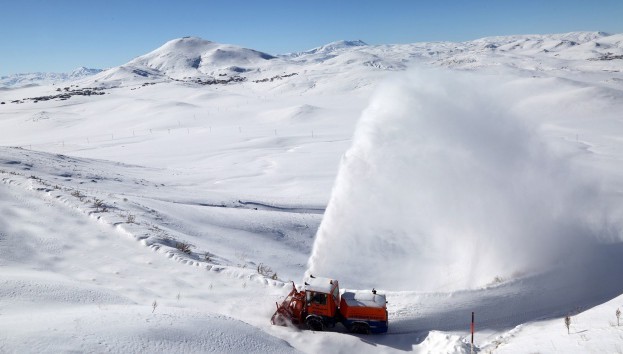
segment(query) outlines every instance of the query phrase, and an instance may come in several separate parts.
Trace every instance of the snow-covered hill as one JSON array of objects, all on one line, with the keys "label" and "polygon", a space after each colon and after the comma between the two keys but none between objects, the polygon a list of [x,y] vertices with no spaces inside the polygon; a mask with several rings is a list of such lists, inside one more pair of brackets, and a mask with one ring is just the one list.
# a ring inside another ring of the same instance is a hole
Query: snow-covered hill
[{"label": "snow-covered hill", "polygon": [[[0,90],[0,319],[0,352],[274,352],[377,352],[468,353],[470,313],[476,311],[476,350],[483,352],[579,352],[620,351],[621,327],[614,326],[616,307],[623,307],[620,285],[623,175],[623,129],[619,112],[623,109],[622,34],[580,33],[494,37],[459,43],[447,42],[371,45],[358,41],[340,41],[296,54],[275,55],[195,38],[180,38],[118,67],[55,85],[44,85]],[[381,336],[350,335],[339,326],[335,332],[315,332],[271,326],[268,320],[293,281],[300,285],[309,266],[327,276],[339,276],[342,288],[375,287],[387,294],[391,332]],[[572,315],[571,334],[567,334],[562,317]],[[579,242],[590,234],[591,243]]]},{"label": "snow-covered hill", "polygon": [[268,54],[253,50],[230,45],[219,44],[194,37],[185,37],[170,41],[154,51],[130,61],[127,66],[145,67],[156,70],[169,77],[177,79],[190,78],[206,75],[218,75],[219,70],[228,73],[238,73],[256,69],[275,57]]}]

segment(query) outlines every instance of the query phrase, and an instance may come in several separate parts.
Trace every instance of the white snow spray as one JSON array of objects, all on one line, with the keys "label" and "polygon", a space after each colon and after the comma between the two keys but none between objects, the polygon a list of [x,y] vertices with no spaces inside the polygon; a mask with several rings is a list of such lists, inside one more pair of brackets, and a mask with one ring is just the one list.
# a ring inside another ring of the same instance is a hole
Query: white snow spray
[{"label": "white snow spray", "polygon": [[361,117],[351,147],[344,156],[329,204],[317,234],[307,273],[337,278],[348,288],[381,288],[389,290],[449,291],[479,287],[560,265],[569,257],[575,257],[594,243],[601,224],[600,192],[597,185],[568,163],[569,157],[552,148],[540,134],[538,119],[525,119],[512,112],[526,112],[530,101],[530,79],[489,77],[466,73],[420,70],[407,73],[382,85]]}]

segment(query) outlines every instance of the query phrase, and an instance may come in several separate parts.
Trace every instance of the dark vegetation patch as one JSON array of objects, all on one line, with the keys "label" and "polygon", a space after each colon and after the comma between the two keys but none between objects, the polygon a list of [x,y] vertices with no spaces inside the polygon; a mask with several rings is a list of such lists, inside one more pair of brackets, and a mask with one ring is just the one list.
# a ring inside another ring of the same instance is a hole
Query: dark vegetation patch
[{"label": "dark vegetation patch", "polygon": [[587,60],[592,61],[606,61],[619,59],[623,59],[623,55],[615,55],[612,53],[607,53],[597,58],[590,58]]},{"label": "dark vegetation patch", "polygon": [[150,75],[150,73],[146,71],[138,69],[135,69],[131,71],[137,75],[144,77],[149,77]]},{"label": "dark vegetation patch", "polygon": [[200,78],[194,78],[186,77],[182,79],[173,79],[174,81],[183,82],[190,82],[202,85],[221,85],[233,83],[238,83],[246,81],[246,77],[238,76],[231,76],[233,77],[222,78],[218,78],[208,77],[204,79]]},{"label": "dark vegetation patch", "polygon": [[35,103],[42,101],[54,100],[58,100],[62,101],[67,100],[73,96],[90,96],[105,95],[104,88],[89,88],[91,87],[83,88],[77,88],[73,89],[70,87],[66,87],[62,88],[57,88],[56,91],[61,93],[53,95],[42,96],[25,98],[20,100],[14,100],[10,102],[19,104],[28,101],[32,101]]},{"label": "dark vegetation patch", "polygon": [[297,75],[299,74],[297,73],[289,73],[291,74],[277,75],[270,78],[266,78],[252,81],[256,83],[267,82],[272,82],[276,80],[281,80],[285,78],[290,77]]}]

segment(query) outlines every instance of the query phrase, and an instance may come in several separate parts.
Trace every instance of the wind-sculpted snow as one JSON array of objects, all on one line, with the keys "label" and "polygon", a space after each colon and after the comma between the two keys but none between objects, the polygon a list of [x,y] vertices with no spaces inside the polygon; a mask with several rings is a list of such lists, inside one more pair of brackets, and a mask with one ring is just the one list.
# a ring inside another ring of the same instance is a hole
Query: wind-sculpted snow
[{"label": "wind-sculpted snow", "polygon": [[[572,259],[577,260],[600,239],[617,237],[617,228],[606,217],[607,204],[596,183],[542,138],[536,117],[521,117],[512,113],[536,111],[531,100],[531,81],[510,78],[498,79],[455,72],[415,71],[388,82],[380,88],[359,122],[352,147],[345,154],[326,213],[318,232],[309,265],[309,272],[330,275],[355,288],[379,287],[392,290],[418,290],[435,291],[474,288],[550,268]],[[559,106],[560,118],[571,112]]]}]

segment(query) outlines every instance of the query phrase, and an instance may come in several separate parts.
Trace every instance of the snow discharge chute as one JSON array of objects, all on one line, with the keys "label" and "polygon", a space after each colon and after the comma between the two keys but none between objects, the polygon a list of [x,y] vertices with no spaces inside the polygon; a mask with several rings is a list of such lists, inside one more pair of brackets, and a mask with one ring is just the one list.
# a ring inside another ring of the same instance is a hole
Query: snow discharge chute
[{"label": "snow discharge chute", "polygon": [[[390,290],[446,291],[480,287],[559,265],[571,256],[576,258],[586,250],[607,225],[602,223],[603,203],[597,185],[569,163],[570,148],[553,145],[542,137],[540,118],[540,108],[531,106],[537,79],[482,76],[464,73],[420,70],[408,73],[387,82],[380,87],[360,119],[351,147],[344,156],[329,204],[317,234],[309,264],[308,274],[329,274],[356,288],[362,289],[375,287]],[[561,106],[560,117],[565,114]]]}]

